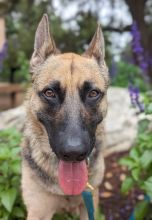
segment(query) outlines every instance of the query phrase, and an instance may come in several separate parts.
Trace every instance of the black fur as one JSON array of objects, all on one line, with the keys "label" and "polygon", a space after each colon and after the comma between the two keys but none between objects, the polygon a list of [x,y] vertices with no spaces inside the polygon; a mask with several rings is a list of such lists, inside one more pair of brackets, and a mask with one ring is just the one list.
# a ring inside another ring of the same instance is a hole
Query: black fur
[{"label": "black fur", "polygon": [[25,160],[27,161],[31,169],[35,171],[37,175],[41,180],[42,181],[46,184],[56,184],[55,180],[48,175],[35,161],[32,157],[32,152],[30,148],[28,147],[26,147],[26,149],[22,151],[22,155]]}]

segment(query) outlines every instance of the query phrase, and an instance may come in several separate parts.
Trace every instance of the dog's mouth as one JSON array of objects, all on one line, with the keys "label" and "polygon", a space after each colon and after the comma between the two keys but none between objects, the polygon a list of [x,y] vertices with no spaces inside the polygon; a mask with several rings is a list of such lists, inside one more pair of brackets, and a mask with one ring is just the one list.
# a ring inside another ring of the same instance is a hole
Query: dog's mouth
[{"label": "dog's mouth", "polygon": [[61,160],[59,162],[58,174],[59,184],[61,188],[66,195],[80,195],[85,188],[88,180],[88,173],[86,160],[85,160],[78,162],[69,162]]}]

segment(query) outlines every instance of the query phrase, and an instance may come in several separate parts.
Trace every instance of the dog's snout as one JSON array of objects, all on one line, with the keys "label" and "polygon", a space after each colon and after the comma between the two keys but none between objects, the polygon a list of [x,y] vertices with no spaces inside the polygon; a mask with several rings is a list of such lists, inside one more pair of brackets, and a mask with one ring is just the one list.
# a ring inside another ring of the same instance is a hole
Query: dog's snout
[{"label": "dog's snout", "polygon": [[80,161],[84,160],[87,156],[88,153],[87,148],[80,140],[76,140],[77,139],[73,140],[68,140],[66,144],[67,145],[61,148],[59,154],[61,155],[59,155],[62,160],[71,161]]}]

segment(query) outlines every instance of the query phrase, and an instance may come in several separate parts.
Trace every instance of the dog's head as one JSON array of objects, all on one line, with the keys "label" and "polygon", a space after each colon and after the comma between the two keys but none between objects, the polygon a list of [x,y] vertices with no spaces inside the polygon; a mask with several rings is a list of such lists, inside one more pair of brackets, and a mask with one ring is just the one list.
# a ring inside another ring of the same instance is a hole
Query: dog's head
[{"label": "dog's head", "polygon": [[44,15],[37,29],[35,38],[34,51],[31,60],[30,65],[33,81],[33,92],[30,100],[32,112],[38,119],[41,127],[47,131],[48,138],[52,149],[59,159],[66,161],[71,161],[75,162],[84,160],[91,152],[95,144],[96,132],[97,126],[101,123],[107,112],[107,100],[106,96],[108,83],[108,71],[104,59],[105,54],[104,45],[104,39],[99,25],[87,51],[84,54],[80,55],[69,53],[60,54],[56,48],[55,43],[49,31],[48,16]]}]

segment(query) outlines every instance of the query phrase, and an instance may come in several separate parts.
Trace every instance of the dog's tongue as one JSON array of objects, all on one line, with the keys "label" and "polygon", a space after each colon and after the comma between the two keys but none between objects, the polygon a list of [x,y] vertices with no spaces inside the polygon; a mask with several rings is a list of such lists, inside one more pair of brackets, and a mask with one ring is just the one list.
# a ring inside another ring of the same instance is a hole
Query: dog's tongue
[{"label": "dog's tongue", "polygon": [[88,177],[88,173],[86,164],[85,160],[80,162],[75,163],[71,162],[67,162],[60,160],[59,165],[59,169],[58,173],[59,177],[59,182],[60,186],[65,194],[70,195],[76,195],[81,194],[81,193],[85,188],[87,183]]}]

